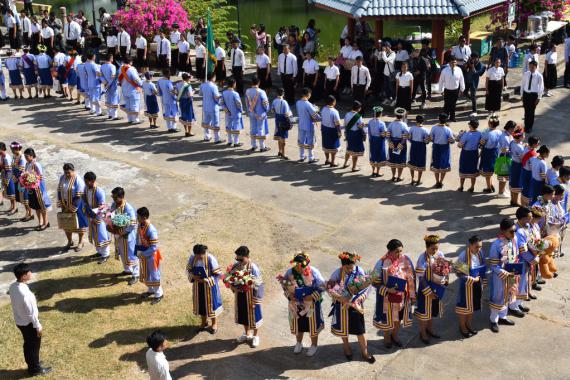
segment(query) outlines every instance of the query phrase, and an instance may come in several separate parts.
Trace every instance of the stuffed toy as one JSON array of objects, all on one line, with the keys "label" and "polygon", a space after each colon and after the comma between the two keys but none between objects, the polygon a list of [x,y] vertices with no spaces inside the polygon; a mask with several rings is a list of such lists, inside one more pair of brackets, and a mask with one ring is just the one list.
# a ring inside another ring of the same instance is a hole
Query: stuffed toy
[{"label": "stuffed toy", "polygon": [[540,257],[539,262],[540,273],[544,279],[552,279],[553,277],[557,277],[557,268],[554,262],[553,255],[558,249],[560,245],[560,241],[558,235],[549,235],[543,239],[547,240],[549,244],[548,248],[545,249]]}]

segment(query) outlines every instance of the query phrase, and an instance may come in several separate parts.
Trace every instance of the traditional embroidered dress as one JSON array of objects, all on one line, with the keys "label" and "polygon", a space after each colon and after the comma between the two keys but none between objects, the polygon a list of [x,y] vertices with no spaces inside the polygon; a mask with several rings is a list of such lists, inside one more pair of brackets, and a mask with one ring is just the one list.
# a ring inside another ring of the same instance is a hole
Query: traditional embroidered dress
[{"label": "traditional embroidered dress", "polygon": [[153,82],[149,80],[145,80],[142,86],[145,102],[146,109],[145,116],[149,118],[157,118],[160,111],[157,98],[158,90]]},{"label": "traditional embroidered dress", "polygon": [[445,290],[445,286],[441,285],[441,277],[434,273],[432,268],[437,257],[445,258],[443,252],[439,251],[433,255],[429,255],[425,252],[419,256],[416,267],[416,274],[418,279],[417,302],[417,306],[414,315],[418,318],[425,321],[430,320],[435,317],[443,317],[443,304],[442,300]]},{"label": "traditional embroidered dress", "polygon": [[[263,323],[261,303],[264,293],[264,285],[261,283],[257,289],[251,289],[245,292],[239,291],[235,291],[234,295],[235,301],[235,323],[246,326],[249,329],[258,329]],[[258,267],[255,263],[250,262],[244,267],[256,278],[261,279],[261,273]],[[236,262],[233,267],[239,267],[242,265]]]},{"label": "traditional embroidered dress", "polygon": [[529,241],[533,238],[530,225],[521,225],[517,222],[516,227],[516,240],[518,255],[518,262],[523,262],[523,270],[518,283],[518,291],[516,295],[517,300],[527,300],[531,284],[532,283],[531,278],[536,277],[536,266],[538,263],[538,256],[532,253],[528,246]]},{"label": "traditional embroidered dress", "polygon": [[91,112],[94,113],[100,114],[101,111],[99,102],[101,98],[101,70],[100,66],[93,61],[87,61],[84,66],[87,77],[87,92],[91,102]]},{"label": "traditional embroidered dress", "polygon": [[167,126],[169,130],[175,128],[176,117],[178,116],[178,105],[175,87],[170,79],[162,78],[157,81],[158,94],[162,99],[162,114]]},{"label": "traditional embroidered dress", "polygon": [[[216,258],[212,255],[208,253],[201,256],[191,255],[188,261],[187,268],[189,279],[193,286],[193,314],[210,318],[217,317],[223,311],[222,300],[219,284],[220,275],[222,273]],[[200,276],[205,282],[198,282],[193,279],[193,275]],[[204,261],[199,257],[204,257]]]},{"label": "traditional embroidered dress", "polygon": [[427,146],[425,146],[429,143],[429,139],[430,135],[427,129],[421,126],[416,125],[412,125],[409,130],[411,147],[410,145],[410,154],[409,159],[407,165],[411,170],[418,171],[426,171]]},{"label": "traditional embroidered dress", "polygon": [[389,123],[387,130],[389,140],[393,148],[389,148],[389,159],[388,166],[392,168],[403,168],[406,166],[407,152],[407,139],[409,139],[409,130],[407,124],[401,120],[397,120]]},{"label": "traditional embroidered dress", "polygon": [[220,105],[225,113],[225,119],[226,131],[229,137],[229,143],[238,144],[240,131],[244,129],[242,116],[243,108],[239,93],[232,89],[226,89],[222,94]]},{"label": "traditional embroidered dress", "polygon": [[461,150],[459,162],[459,174],[460,178],[476,178],[479,174],[478,166],[479,160],[479,149],[482,137],[482,133],[479,131],[468,131],[461,134],[458,138],[458,146]]},{"label": "traditional embroidered dress", "polygon": [[484,177],[489,177],[493,176],[494,172],[494,165],[499,153],[499,138],[501,137],[502,131],[496,130],[488,130],[484,132],[481,140],[480,144],[482,148],[481,154],[481,158],[479,168],[480,174]]},{"label": "traditional embroidered dress", "polygon": [[363,121],[362,117],[358,112],[349,111],[345,116],[344,121],[345,135],[347,142],[347,148],[346,153],[353,157],[363,156],[365,147],[364,148],[364,143],[366,135],[366,126]]},{"label": "traditional embroidered dress", "polygon": [[36,67],[37,65],[35,56],[32,54],[23,54],[22,57],[23,70],[24,78],[24,83],[26,88],[36,87],[38,83],[38,79],[36,71]]},{"label": "traditional embroidered dress", "polygon": [[287,122],[292,115],[290,107],[286,100],[283,98],[277,98],[273,100],[271,107],[275,113],[275,125],[274,140],[279,141],[285,141],[289,136],[289,130],[283,127]]},{"label": "traditional embroidered dress", "polygon": [[9,73],[10,88],[15,89],[23,89],[23,85],[22,78],[20,70],[21,66],[22,66],[21,59],[17,57],[8,57],[5,61],[6,67]]},{"label": "traditional embroidered dress", "polygon": [[28,191],[29,204],[30,208],[35,210],[42,211],[51,211],[51,202],[47,190],[43,173],[43,169],[41,165],[35,160],[26,163],[25,171],[27,172],[34,173],[38,177],[39,181],[39,185],[36,189]]},{"label": "traditional embroidered dress", "polygon": [[445,125],[437,124],[431,128],[430,135],[430,141],[432,141],[432,160],[430,168],[433,173],[443,173],[451,171],[451,159],[450,144],[452,144],[456,141],[450,128]]},{"label": "traditional embroidered dress", "polygon": [[260,140],[260,144],[264,145],[266,138],[269,133],[269,129],[267,119],[267,113],[270,108],[267,96],[265,91],[257,87],[253,87],[246,90],[245,96],[246,98],[250,123],[250,133],[252,148],[257,146],[257,140]]},{"label": "traditional embroidered dress", "polygon": [[131,220],[131,225],[121,228],[114,234],[115,240],[115,256],[117,260],[120,257],[125,272],[130,272],[135,277],[139,277],[139,263],[135,248],[137,237],[137,230],[136,228],[137,222],[135,209],[128,203],[124,201],[122,206],[117,206],[114,202],[111,206],[111,211],[120,214],[125,214],[129,216]]},{"label": "traditional embroidered dress", "polygon": [[[331,327],[331,331],[333,335],[345,338],[351,335],[361,335],[365,333],[365,326],[364,315],[355,309],[351,307],[349,303],[343,303],[333,300],[332,307],[329,316],[332,316]],[[351,279],[356,276],[360,276],[365,274],[364,270],[357,266],[355,266],[352,272],[347,274],[342,268],[342,267],[335,270],[329,280],[337,284],[344,284],[345,290],[346,290]],[[364,292],[358,299],[363,303],[367,296],[367,292]]]},{"label": "traditional embroidered dress", "polygon": [[52,63],[53,62],[51,57],[45,53],[41,52],[36,58],[39,73],[40,83],[40,87],[44,89],[50,89],[53,85],[53,78],[51,73]]},{"label": "traditional embroidered dress", "polygon": [[193,105],[193,98],[194,92],[190,83],[186,83],[182,81],[177,83],[177,89],[180,115],[179,119],[183,126],[192,126],[192,123],[196,120]]},{"label": "traditional embroidered dress", "polygon": [[[322,310],[322,295],[325,285],[325,281],[319,270],[311,266],[310,269],[310,275],[306,276],[291,268],[286,271],[284,277],[289,278],[293,277],[296,283],[298,288],[308,288],[309,294],[313,300],[310,310],[304,315],[300,315],[298,310],[293,310],[289,307],[289,321],[291,333],[295,335],[302,332],[308,332],[311,337],[316,337],[324,328],[324,322]],[[294,299],[295,294],[291,294],[285,289],[285,296],[290,299]]]},{"label": "traditional embroidered dress", "polygon": [[522,156],[524,152],[524,143],[522,142],[518,143],[514,140],[509,143],[509,149],[511,156],[512,161],[509,173],[509,188],[512,193],[520,193],[522,190],[521,176],[522,172]]},{"label": "traditional embroidered dress", "polygon": [[124,103],[123,109],[127,114],[127,118],[129,122],[138,122],[138,117],[140,110],[140,97],[142,82],[136,69],[129,65],[122,65],[120,69],[118,80],[121,86]]},{"label": "traditional embroidered dress", "polygon": [[321,117],[318,112],[318,108],[307,100],[301,99],[296,102],[296,108],[298,116],[298,126],[299,130],[298,135],[298,145],[303,151],[301,158],[304,158],[304,149],[309,149],[311,152],[315,145],[315,122],[321,121]]},{"label": "traditional embroidered dress", "polygon": [[[480,251],[473,253],[469,252],[469,248],[468,248],[460,253],[456,263],[464,264],[469,271],[469,274],[458,272],[458,292],[455,313],[463,315],[471,315],[475,311],[481,310],[482,306],[482,289],[486,284],[486,280],[485,276],[481,276],[480,272],[476,273],[472,272],[473,269],[477,269],[486,265],[483,255]],[[480,277],[478,282],[474,281],[476,277]]]},{"label": "traditional embroidered dress", "polygon": [[[374,326],[383,331],[391,331],[402,322],[404,327],[409,327],[412,323],[412,298],[415,298],[416,278],[413,264],[410,258],[406,255],[392,256],[388,253],[375,264],[374,272],[378,275],[378,279],[373,284],[376,289],[376,302],[375,313],[373,321]],[[406,280],[406,288],[394,294],[389,294],[387,286],[390,277],[396,277],[400,279]]]},{"label": "traditional embroidered dress", "polygon": [[16,200],[16,188],[13,175],[13,164],[14,164],[12,156],[5,152],[1,152],[0,155],[0,172],[1,176],[3,193],[6,198],[10,200]]},{"label": "traditional embroidered dress", "polygon": [[29,205],[28,196],[28,191],[24,187],[19,184],[19,177],[23,174],[25,170],[26,162],[23,154],[18,155],[14,155],[13,157],[12,176],[15,187],[15,191],[16,201],[24,205]]},{"label": "traditional embroidered dress", "polygon": [[205,139],[210,139],[210,131],[219,132],[220,128],[220,108],[219,103],[220,95],[216,84],[210,81],[200,84],[199,90],[203,98],[202,110],[203,108],[202,128],[204,128],[204,133]]},{"label": "traditional embroidered dress", "polygon": [[87,75],[85,69],[85,63],[81,62],[79,62],[76,67],[77,75],[78,82],[77,85],[78,90],[85,99],[85,107],[86,109],[90,108],[90,102],[89,98],[87,94],[88,90],[87,85]]},{"label": "traditional embroidered dress", "polygon": [[113,118],[118,118],[118,111],[120,99],[120,95],[118,89],[118,79],[116,67],[114,64],[108,62],[101,65],[101,79],[104,87],[105,101],[105,105],[108,110],[108,115]]},{"label": "traditional embroidered dress", "polygon": [[369,145],[370,153],[370,164],[373,168],[386,166],[388,162],[387,159],[387,150],[386,146],[387,130],[385,123],[380,118],[372,118],[368,124]]},{"label": "traditional embroidered dress", "polygon": [[100,207],[105,205],[105,193],[102,188],[95,186],[92,188],[86,188],[84,196],[84,201],[89,224],[88,230],[89,234],[88,236],[89,242],[95,246],[97,252],[103,257],[109,257],[109,249],[111,240],[110,235],[106,228],[106,225],[102,218],[96,214],[96,210]]},{"label": "traditional embroidered dress", "polygon": [[489,304],[492,314],[498,314],[498,318],[506,318],[508,305],[512,303],[516,300],[517,286],[517,276],[513,279],[504,268],[505,264],[518,262],[518,257],[516,237],[511,241],[503,237],[499,237],[491,245],[487,262],[490,268],[491,275],[490,280],[490,297]]},{"label": "traditional embroidered dress", "polygon": [[85,190],[85,184],[79,176],[75,175],[68,177],[63,175],[60,177],[57,194],[57,207],[63,207],[64,212],[75,212],[78,220],[78,229],[74,230],[65,230],[65,232],[82,233],[86,231],[89,223],[85,212],[83,198]]},{"label": "traditional embroidered dress", "polygon": [[341,122],[338,110],[331,106],[327,106],[322,109],[321,114],[321,131],[323,151],[326,153],[337,153],[340,146]]},{"label": "traditional embroidered dress", "polygon": [[148,293],[154,294],[155,298],[163,297],[163,291],[160,283],[161,279],[160,263],[162,259],[161,253],[158,247],[158,233],[154,225],[147,221],[147,222],[138,226],[137,243],[135,250],[140,253],[140,282],[144,283],[148,288]]}]

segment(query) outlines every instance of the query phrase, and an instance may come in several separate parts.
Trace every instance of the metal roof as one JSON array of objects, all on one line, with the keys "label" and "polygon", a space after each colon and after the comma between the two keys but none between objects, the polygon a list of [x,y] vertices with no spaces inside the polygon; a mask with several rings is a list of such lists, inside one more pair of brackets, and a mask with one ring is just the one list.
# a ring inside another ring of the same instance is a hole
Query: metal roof
[{"label": "metal roof", "polygon": [[504,0],[307,0],[311,3],[320,6],[333,9],[351,15],[356,18],[364,17],[393,16],[457,16],[466,17],[475,12],[504,2]]}]

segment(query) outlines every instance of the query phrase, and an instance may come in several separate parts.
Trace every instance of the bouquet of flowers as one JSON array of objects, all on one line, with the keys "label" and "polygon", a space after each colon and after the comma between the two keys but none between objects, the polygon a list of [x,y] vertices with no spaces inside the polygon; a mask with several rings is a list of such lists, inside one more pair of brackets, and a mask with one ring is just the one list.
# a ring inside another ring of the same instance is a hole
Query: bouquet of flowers
[{"label": "bouquet of flowers", "polygon": [[535,238],[531,238],[528,242],[528,247],[535,251],[541,252],[549,248],[550,244],[546,239]]},{"label": "bouquet of flowers", "polygon": [[451,262],[441,257],[437,257],[432,265],[433,276],[437,283],[442,284],[446,281],[448,277],[452,270]]},{"label": "bouquet of flowers", "polygon": [[459,274],[463,274],[469,276],[470,274],[470,269],[466,263],[460,262],[455,262],[453,265],[453,269],[455,273]]},{"label": "bouquet of flowers", "polygon": [[228,288],[234,288],[241,292],[245,292],[253,289],[257,289],[260,284],[260,280],[255,277],[247,268],[240,268],[236,265],[229,265],[226,271],[222,278],[224,285]]},{"label": "bouquet of flowers", "polygon": [[284,291],[285,291],[290,295],[289,308],[292,312],[294,314],[298,313],[299,315],[304,316],[308,314],[311,310],[311,302],[300,300],[295,298],[295,291],[298,287],[297,281],[291,276],[286,277],[282,275],[279,275],[275,277],[281,285]]},{"label": "bouquet of flowers", "polygon": [[112,213],[109,218],[112,226],[118,228],[123,228],[129,226],[131,223],[131,219],[129,215],[127,214],[122,214]]},{"label": "bouquet of flowers", "polygon": [[27,190],[34,190],[39,187],[40,181],[39,177],[34,173],[32,172],[25,172],[20,176],[19,181],[20,185],[26,189]]},{"label": "bouquet of flowers", "polygon": [[364,309],[362,305],[368,291],[369,287],[372,282],[372,276],[369,274],[365,274],[356,276],[345,283],[345,282],[336,283],[332,282],[327,283],[327,290],[330,296],[335,300],[346,299],[348,302],[349,306],[361,313],[364,314]]},{"label": "bouquet of flowers", "polygon": [[97,219],[102,220],[108,225],[112,224],[111,223],[111,218],[112,214],[109,207],[106,205],[102,205],[99,207],[91,210]]}]

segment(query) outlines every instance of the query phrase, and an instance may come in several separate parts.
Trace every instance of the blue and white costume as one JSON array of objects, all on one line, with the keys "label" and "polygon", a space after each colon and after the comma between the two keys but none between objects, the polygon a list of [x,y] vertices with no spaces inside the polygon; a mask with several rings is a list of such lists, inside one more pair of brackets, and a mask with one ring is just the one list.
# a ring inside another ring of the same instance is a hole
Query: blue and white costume
[{"label": "blue and white costume", "polygon": [[67,87],[67,79],[65,74],[66,72],[66,67],[65,63],[66,57],[64,53],[63,52],[59,52],[54,55],[53,60],[53,64],[55,67],[57,74],[57,80],[58,80],[61,87]]},{"label": "blue and white costume", "polygon": [[318,108],[307,100],[301,99],[296,102],[296,107],[298,118],[298,126],[299,130],[298,135],[298,144],[300,151],[300,159],[305,160],[305,149],[308,149],[308,158],[310,162],[314,160],[313,150],[315,145],[315,122],[321,121],[321,117],[318,112]]},{"label": "blue and white costume", "polygon": [[542,188],[546,183],[546,179],[547,165],[544,159],[541,159],[539,155],[536,157],[532,157],[529,161],[531,170],[530,189],[529,200],[530,198],[531,203],[536,201],[536,200],[541,194]]},{"label": "blue and white costume", "polygon": [[131,224],[125,227],[119,228],[114,235],[115,239],[115,255],[117,259],[120,257],[125,272],[131,273],[134,278],[139,277],[139,261],[135,249],[137,238],[137,224],[136,211],[130,204],[123,200],[123,205],[118,207],[114,201],[111,206],[111,210],[118,214],[125,214],[129,216],[131,220]]},{"label": "blue and white costume", "polygon": [[77,87],[78,83],[77,65],[81,62],[81,58],[76,55],[71,56],[67,55],[65,59],[66,69],[65,76],[68,88],[73,88]]},{"label": "blue and white costume", "polygon": [[479,167],[480,175],[484,177],[490,177],[494,175],[494,165],[499,153],[499,140],[501,136],[502,132],[498,130],[494,129],[492,130],[488,130],[484,132],[480,144],[482,147],[480,164]]},{"label": "blue and white costume", "polygon": [[[458,281],[458,292],[455,310],[456,313],[462,315],[471,315],[475,311],[481,310],[482,306],[482,290],[486,283],[486,277],[477,274],[472,272],[472,269],[486,265],[485,263],[484,256],[481,251],[467,253],[468,249],[461,251],[458,257],[457,262],[465,265],[469,270],[469,274],[457,271]],[[479,277],[479,281],[475,281],[477,277]]]},{"label": "blue and white costume", "polygon": [[389,159],[388,166],[392,168],[402,168],[406,167],[407,151],[407,141],[409,138],[409,129],[406,123],[399,120],[391,121],[387,128],[387,135],[389,138]]},{"label": "blue and white costume", "polygon": [[101,80],[100,82],[101,72],[100,65],[96,64],[94,61],[88,60],[84,66],[87,78],[87,92],[90,99],[90,113],[99,116],[102,114],[100,102],[101,94]]},{"label": "blue and white costume", "polygon": [[192,87],[190,83],[185,83],[184,81],[180,81],[176,84],[177,92],[177,96],[179,104],[179,111],[180,115],[179,119],[181,123],[185,126],[192,126],[193,122],[196,120],[193,105],[193,98],[194,92]]},{"label": "blue and white costume", "polygon": [[430,133],[427,129],[419,125],[415,125],[409,126],[410,144],[410,153],[407,165],[410,170],[422,172],[426,170],[427,154],[427,145],[429,142]]},{"label": "blue and white costume", "polygon": [[124,103],[124,110],[127,114],[127,120],[131,123],[139,123],[140,101],[140,95],[142,91],[142,81],[139,76],[137,70],[133,67],[129,65],[122,65],[120,71],[119,78],[119,82],[121,86]]},{"label": "blue and white costume", "polygon": [[33,190],[28,191],[29,203],[30,208],[36,210],[44,212],[46,211],[50,211],[52,205],[47,191],[47,187],[45,181],[43,169],[41,165],[35,160],[26,163],[25,171],[28,172],[33,173],[39,178],[40,182],[40,186]]},{"label": "blue and white costume", "polygon": [[[248,329],[258,329],[263,323],[261,301],[264,295],[264,286],[262,282],[257,288],[253,288],[246,291],[235,291],[234,295],[235,299],[235,322],[246,327]],[[250,261],[246,264],[244,269],[247,269],[252,275],[254,277],[261,281],[261,272],[256,264]],[[241,263],[238,262],[234,263],[234,267],[242,267]]]},{"label": "blue and white costume", "polygon": [[224,90],[220,101],[220,105],[225,113],[225,120],[226,130],[228,137],[228,143],[239,145],[239,137],[240,133],[244,128],[242,115],[243,107],[239,93],[231,88]]},{"label": "blue and white costume", "polygon": [[532,177],[531,162],[532,154],[536,155],[536,152],[531,152],[531,148],[527,146],[524,149],[522,156],[521,163],[522,167],[521,172],[521,177],[520,181],[522,189],[521,194],[521,198],[529,203],[532,199],[531,178]]},{"label": "blue and white costume", "polygon": [[509,145],[509,149],[512,160],[509,175],[509,185],[511,193],[520,193],[522,190],[521,176],[522,172],[522,157],[524,150],[524,144],[521,140],[520,144],[513,140]]},{"label": "blue and white costume", "polygon": [[29,54],[23,54],[21,58],[22,62],[24,78],[24,84],[26,88],[37,87],[38,81],[36,70],[37,66],[35,55],[27,53]]},{"label": "blue and white costume", "polygon": [[[365,328],[364,315],[352,307],[350,303],[342,303],[333,299],[332,308],[328,316],[332,316],[331,327],[331,331],[333,335],[343,338],[347,338],[350,335],[363,335],[365,332]],[[350,273],[345,273],[342,267],[335,270],[331,276],[329,281],[339,284],[344,284],[345,290],[346,290],[348,286],[347,284],[356,276],[361,276],[365,274],[364,270],[358,266],[355,265],[353,271]],[[362,305],[367,297],[368,292],[364,291],[360,297],[358,298]]]},{"label": "blue and white costume", "polygon": [[200,84],[199,90],[203,98],[202,110],[203,108],[202,127],[204,130],[204,140],[210,141],[211,137],[211,130],[214,134],[214,141],[216,142],[220,141],[220,109],[219,102],[220,96],[217,85],[211,81]]},{"label": "blue and white costume", "polygon": [[443,173],[451,171],[451,155],[450,144],[454,144],[455,139],[451,130],[448,126],[439,124],[437,124],[431,128],[430,135],[430,141],[432,141],[432,161],[430,166],[430,170],[435,173]]},{"label": "blue and white costume", "polygon": [[157,97],[158,93],[158,89],[157,89],[155,84],[150,80],[145,80],[142,86],[146,109],[145,112],[145,116],[149,118],[157,118],[160,111]]},{"label": "blue and white costume", "polygon": [[271,109],[275,112],[275,125],[274,140],[279,141],[286,141],[289,136],[289,130],[282,126],[286,125],[292,114],[290,107],[287,101],[282,97],[278,97],[274,99],[271,105]]},{"label": "blue and white costume", "polygon": [[105,106],[107,107],[109,120],[110,119],[118,120],[118,111],[120,99],[120,96],[118,88],[118,77],[116,67],[113,63],[107,62],[101,65],[101,81],[103,85],[103,91],[105,95]]},{"label": "blue and white costume", "polygon": [[528,245],[529,242],[532,238],[531,228],[529,224],[524,226],[517,222],[516,229],[516,241],[518,253],[518,262],[523,263],[523,270],[520,276],[518,284],[518,291],[516,295],[516,301],[514,306],[517,308],[522,304],[522,301],[527,300],[531,284],[530,280],[531,274],[536,267],[539,260],[538,256],[532,253]]},{"label": "blue and white costume", "polygon": [[5,60],[5,64],[9,74],[10,88],[15,89],[23,89],[23,84],[22,80],[21,71],[22,63],[20,58],[12,56],[10,56]]},{"label": "blue and white costume", "polygon": [[137,240],[137,244],[135,250],[140,254],[140,282],[144,283],[148,289],[147,293],[153,294],[154,298],[159,298],[163,296],[163,290],[161,286],[161,273],[160,268],[162,257],[158,245],[158,233],[155,227],[150,222],[146,221],[146,223],[138,225]]},{"label": "blue and white costume", "polygon": [[77,175],[73,175],[68,178],[64,174],[60,177],[57,194],[57,207],[61,207],[64,212],[75,212],[78,220],[78,230],[65,230],[65,232],[78,233],[83,233],[86,231],[89,224],[85,211],[84,202],[85,184],[82,178]]},{"label": "blue and white costume", "polygon": [[323,151],[326,153],[337,153],[340,146],[340,137],[342,133],[341,128],[341,119],[338,110],[331,106],[325,106],[321,112],[321,131]]},{"label": "blue and white costume", "polygon": [[252,87],[247,89],[245,94],[250,122],[250,136],[252,149],[257,149],[257,141],[259,141],[259,146],[262,151],[266,149],[265,141],[269,132],[267,117],[267,113],[270,108],[266,92],[258,87]]},{"label": "blue and white costume", "polygon": [[[442,317],[444,309],[442,299],[445,289],[444,285],[441,284],[442,278],[433,272],[432,267],[437,257],[445,258],[444,254],[439,251],[433,255],[430,255],[426,252],[420,254],[415,268],[418,282],[417,299],[417,306],[414,314],[418,319],[426,321],[430,320],[435,317]],[[439,291],[439,298],[437,294],[436,287]]]},{"label": "blue and white costume", "polygon": [[[504,156],[511,157],[510,146],[510,144],[513,140],[512,136],[506,131],[503,131],[500,136],[499,139],[498,144],[499,152],[499,156]],[[509,176],[501,176],[497,175],[499,182],[506,182],[509,180]]]},{"label": "blue and white costume", "polygon": [[176,118],[178,115],[178,108],[177,93],[173,83],[170,79],[162,77],[164,78],[159,79],[157,83],[158,93],[162,100],[162,113],[168,130],[176,130]]},{"label": "blue and white costume", "polygon": [[367,134],[366,125],[363,121],[362,116],[358,113],[351,111],[346,114],[344,119],[345,137],[347,141],[347,146],[346,153],[353,157],[363,156],[365,147],[364,142]]},{"label": "blue and white costume", "polygon": [[518,256],[516,238],[509,240],[503,237],[499,237],[491,245],[487,261],[490,271],[490,292],[489,307],[491,312],[490,319],[492,323],[497,323],[499,318],[505,319],[508,312],[507,308],[516,303],[516,295],[517,291],[516,284],[516,278],[511,277],[509,272],[503,269],[505,264],[518,262]]},{"label": "blue and white costume", "polygon": [[[187,268],[188,277],[193,287],[193,313],[196,315],[210,318],[217,317],[223,310],[222,300],[219,282],[222,272],[217,260],[213,255],[207,253],[204,255],[191,255],[188,261]],[[194,281],[194,275],[202,277],[203,282]]]},{"label": "blue and white costume", "polygon": [[373,168],[378,167],[382,167],[387,165],[387,149],[386,145],[387,133],[387,128],[384,122],[378,118],[372,118],[368,124],[369,143],[370,153],[370,164]]},{"label": "blue and white costume", "polygon": [[91,102],[88,94],[87,79],[87,74],[85,68],[85,62],[79,62],[76,67],[78,78],[78,89],[79,93],[83,96],[85,102],[84,107],[89,110],[91,109]]},{"label": "blue and white costume", "polygon": [[105,193],[102,188],[95,186],[92,188],[85,188],[84,203],[89,224],[88,228],[89,236],[89,242],[95,246],[97,252],[103,257],[109,257],[111,239],[108,231],[107,231],[105,222],[96,212],[98,208],[105,205]]},{"label": "blue and white costume", "polygon": [[482,136],[482,132],[474,130],[476,131],[468,131],[461,134],[458,138],[458,146],[461,150],[459,162],[459,174],[460,178],[476,178],[479,174],[478,166],[479,156],[479,149]]},{"label": "blue and white costume", "polygon": [[14,182],[13,171],[13,164],[14,164],[12,156],[9,154],[4,152],[0,154],[0,172],[1,186],[4,195],[7,199],[12,200],[16,200],[16,183]]}]

